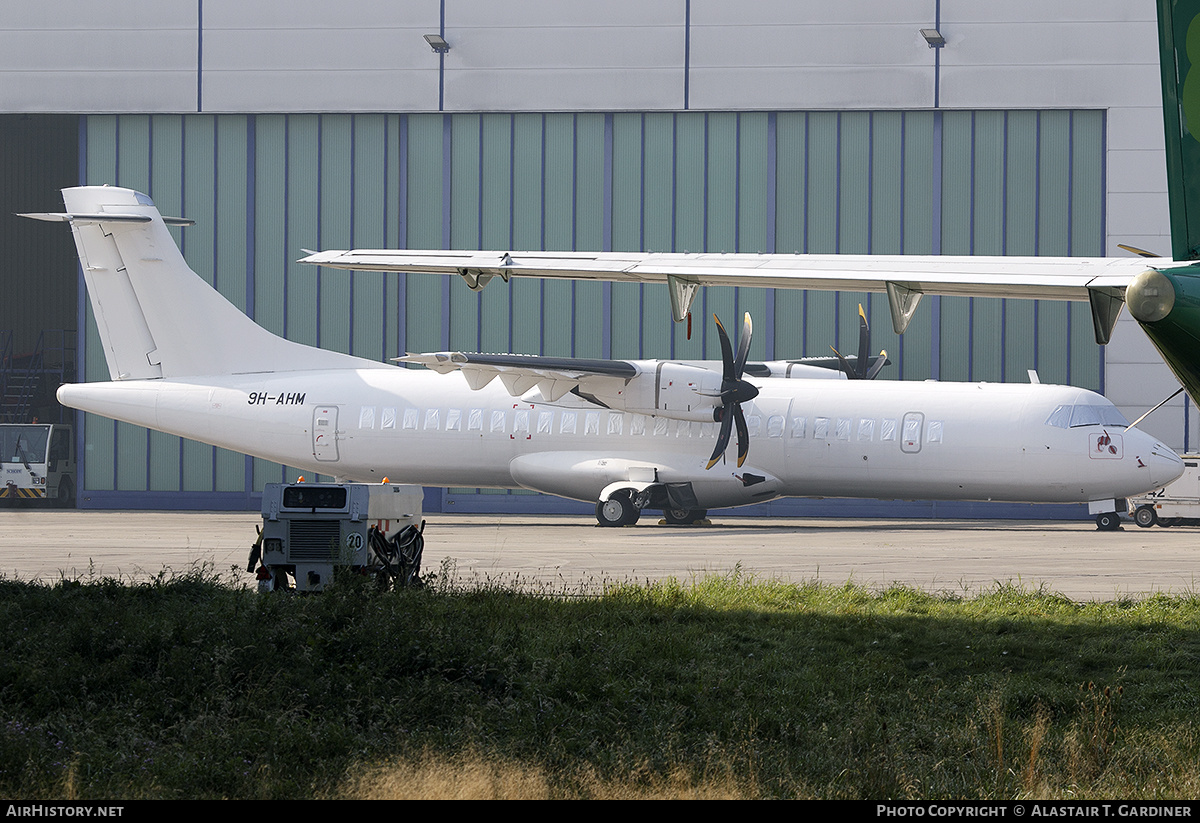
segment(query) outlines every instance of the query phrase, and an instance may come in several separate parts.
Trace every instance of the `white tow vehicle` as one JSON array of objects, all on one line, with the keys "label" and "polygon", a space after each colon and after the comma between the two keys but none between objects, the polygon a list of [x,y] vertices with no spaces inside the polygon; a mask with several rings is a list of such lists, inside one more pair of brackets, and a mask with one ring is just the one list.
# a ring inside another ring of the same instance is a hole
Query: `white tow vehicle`
[{"label": "white tow vehicle", "polygon": [[63,424],[7,424],[0,424],[0,504],[21,500],[29,500],[53,503],[64,506],[74,505],[76,464],[71,426]]},{"label": "white tow vehicle", "polygon": [[1183,455],[1184,474],[1168,485],[1141,495],[1127,498],[1128,514],[1140,527],[1188,525],[1200,525],[1200,454]]}]

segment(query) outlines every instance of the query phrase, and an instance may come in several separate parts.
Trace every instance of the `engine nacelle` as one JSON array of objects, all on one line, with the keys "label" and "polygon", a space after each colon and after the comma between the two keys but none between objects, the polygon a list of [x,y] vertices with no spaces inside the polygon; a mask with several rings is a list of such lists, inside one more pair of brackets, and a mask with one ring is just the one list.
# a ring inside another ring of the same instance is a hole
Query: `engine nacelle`
[{"label": "engine nacelle", "polygon": [[675,361],[636,361],[640,373],[620,386],[614,385],[613,391],[592,391],[591,396],[613,410],[688,421],[712,422],[715,408],[720,407],[721,371]]},{"label": "engine nacelle", "polygon": [[847,379],[845,373],[837,367],[835,358],[822,358],[831,361],[832,365],[823,366],[792,360],[783,360],[769,361],[753,364],[753,369],[747,367],[747,373],[756,377],[770,376],[775,378],[792,379],[822,379],[843,380]]}]

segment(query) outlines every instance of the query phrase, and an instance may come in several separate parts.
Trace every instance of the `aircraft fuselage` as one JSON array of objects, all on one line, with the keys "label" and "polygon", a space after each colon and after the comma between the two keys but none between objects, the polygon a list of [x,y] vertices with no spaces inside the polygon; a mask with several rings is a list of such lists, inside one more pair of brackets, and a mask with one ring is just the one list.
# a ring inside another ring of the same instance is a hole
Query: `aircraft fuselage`
[{"label": "aircraft fuselage", "polygon": [[461,376],[392,367],[267,373],[67,385],[59,393],[66,405],[345,480],[398,482],[431,486],[522,487],[594,503],[615,483],[688,484],[699,508],[745,505],[780,496],[1075,502],[1120,498],[1162,485],[1177,476],[1182,465],[1171,451],[1140,430],[1098,423],[1069,426],[1073,406],[1112,406],[1103,397],[1079,388],[1045,385],[773,379],[754,379],[760,395],[743,405],[752,442],[747,463],[738,469],[731,458],[705,471],[718,425],[608,410],[569,396],[553,404],[511,397],[498,382],[473,391]]}]

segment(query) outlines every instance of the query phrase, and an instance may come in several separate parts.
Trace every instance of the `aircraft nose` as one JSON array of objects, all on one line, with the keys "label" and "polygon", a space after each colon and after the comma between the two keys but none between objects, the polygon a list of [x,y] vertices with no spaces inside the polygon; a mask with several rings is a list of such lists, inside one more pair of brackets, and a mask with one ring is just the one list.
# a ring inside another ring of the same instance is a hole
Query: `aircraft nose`
[{"label": "aircraft nose", "polygon": [[1183,474],[1184,466],[1182,459],[1166,446],[1154,439],[1147,437],[1147,444],[1149,448],[1144,448],[1145,454],[1138,455],[1149,469],[1151,482],[1156,488],[1167,485],[1177,479]]}]

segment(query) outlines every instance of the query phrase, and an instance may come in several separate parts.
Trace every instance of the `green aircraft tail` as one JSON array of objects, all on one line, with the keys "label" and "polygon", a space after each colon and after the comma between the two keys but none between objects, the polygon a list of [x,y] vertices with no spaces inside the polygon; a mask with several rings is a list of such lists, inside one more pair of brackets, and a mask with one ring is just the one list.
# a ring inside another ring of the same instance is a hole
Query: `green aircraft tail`
[{"label": "green aircraft tail", "polygon": [[1125,289],[1125,303],[1193,400],[1200,405],[1200,0],[1157,0],[1171,235],[1171,250],[1174,261],[1199,261],[1192,266],[1152,268],[1135,278]]},{"label": "green aircraft tail", "polygon": [[1200,259],[1200,70],[1193,71],[1193,66],[1200,67],[1200,0],[1158,0],[1160,56],[1163,94],[1173,259],[1181,261]]}]

